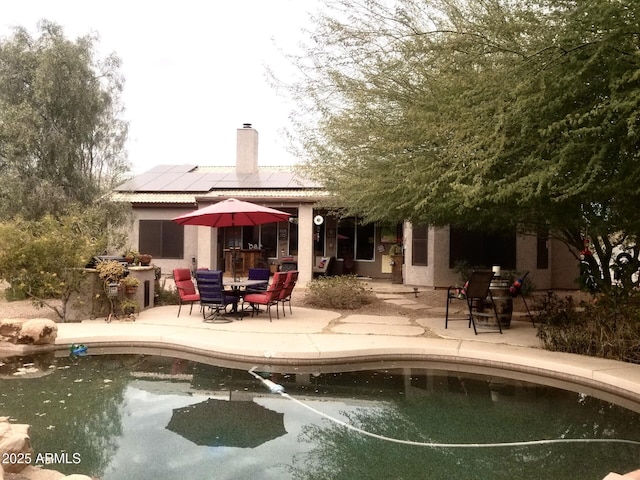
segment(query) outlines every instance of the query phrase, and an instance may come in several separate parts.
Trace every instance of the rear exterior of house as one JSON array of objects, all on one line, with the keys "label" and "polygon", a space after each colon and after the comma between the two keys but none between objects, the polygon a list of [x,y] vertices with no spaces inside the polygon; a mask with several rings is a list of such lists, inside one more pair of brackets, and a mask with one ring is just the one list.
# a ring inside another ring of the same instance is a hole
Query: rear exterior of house
[{"label": "rear exterior of house", "polygon": [[[153,262],[167,275],[175,268],[195,268],[204,267],[228,271],[232,252],[242,260],[241,268],[268,266],[271,270],[297,268],[300,272],[299,283],[303,284],[311,280],[321,261],[331,259],[329,274],[351,273],[366,277],[392,280],[391,246],[402,244],[404,252],[403,278],[404,284],[428,287],[445,287],[459,282],[458,263],[465,260],[469,265],[485,266],[500,265],[503,270],[530,271],[530,278],[539,289],[575,289],[578,272],[577,261],[562,243],[545,238],[512,235],[498,237],[446,228],[416,226],[406,223],[383,226],[363,223],[357,218],[338,219],[319,207],[320,200],[326,201],[328,195],[320,186],[301,177],[290,167],[258,167],[258,132],[246,123],[237,133],[237,153],[235,166],[160,165],[119,186],[113,193],[114,199],[132,204],[134,221],[129,235],[130,248],[153,255]],[[217,228],[177,225],[171,218],[228,198],[237,198],[291,213],[290,221],[251,227]]]}]

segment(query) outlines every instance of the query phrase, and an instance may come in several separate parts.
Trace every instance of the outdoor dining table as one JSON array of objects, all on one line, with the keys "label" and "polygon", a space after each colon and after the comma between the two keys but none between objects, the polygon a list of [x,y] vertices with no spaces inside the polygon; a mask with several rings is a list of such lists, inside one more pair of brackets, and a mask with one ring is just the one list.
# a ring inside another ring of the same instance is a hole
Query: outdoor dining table
[{"label": "outdoor dining table", "polygon": [[[243,297],[248,287],[253,287],[261,285],[263,286],[267,286],[269,280],[251,280],[247,279],[245,280],[223,280],[223,286],[226,287],[230,287],[230,288],[234,295],[237,295],[239,299]],[[245,312],[238,312],[237,303],[231,312],[236,313],[241,317]]]}]

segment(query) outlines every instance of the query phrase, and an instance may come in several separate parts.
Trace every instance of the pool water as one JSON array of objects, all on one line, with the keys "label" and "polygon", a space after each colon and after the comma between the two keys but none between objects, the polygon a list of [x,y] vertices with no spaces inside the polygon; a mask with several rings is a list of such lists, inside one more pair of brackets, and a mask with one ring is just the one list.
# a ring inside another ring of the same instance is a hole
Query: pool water
[{"label": "pool water", "polygon": [[[48,466],[66,474],[79,473],[107,480],[132,479],[402,479],[602,479],[609,471],[625,472],[640,468],[640,409],[626,409],[589,395],[505,378],[428,368],[419,363],[332,367],[276,368],[262,367],[263,377],[283,386],[291,398],[271,393],[245,369],[227,367],[173,357],[133,354],[72,357],[48,355],[19,359],[0,359],[0,416],[10,416],[13,422],[30,424],[34,457],[54,459]],[[592,439],[629,440],[637,443],[603,442],[559,443],[487,447],[483,445],[544,439]],[[373,434],[377,439],[340,425],[340,421]],[[479,444],[455,449],[441,444]]]}]

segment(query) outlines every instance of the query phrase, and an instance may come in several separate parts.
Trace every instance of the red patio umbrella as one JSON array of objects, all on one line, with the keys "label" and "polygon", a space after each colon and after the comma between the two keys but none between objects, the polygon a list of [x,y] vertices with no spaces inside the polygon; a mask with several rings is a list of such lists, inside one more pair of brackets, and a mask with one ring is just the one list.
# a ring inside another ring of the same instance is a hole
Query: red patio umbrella
[{"label": "red patio umbrella", "polygon": [[172,220],[183,225],[195,225],[215,227],[250,226],[283,221],[288,221],[290,214],[278,210],[248,202],[231,198],[174,218]]}]

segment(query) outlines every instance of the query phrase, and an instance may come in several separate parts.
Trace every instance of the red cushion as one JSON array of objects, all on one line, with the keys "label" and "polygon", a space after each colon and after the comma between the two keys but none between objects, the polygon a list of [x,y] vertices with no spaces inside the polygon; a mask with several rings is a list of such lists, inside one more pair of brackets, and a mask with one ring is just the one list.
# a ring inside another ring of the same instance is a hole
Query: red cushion
[{"label": "red cushion", "polygon": [[200,300],[200,295],[197,293],[193,293],[195,294],[189,294],[181,295],[181,300],[186,302],[191,301],[196,301]]},{"label": "red cushion", "polygon": [[270,300],[271,294],[263,293],[251,293],[253,294],[246,295],[244,296],[244,300],[245,302],[254,303],[266,303]]}]

